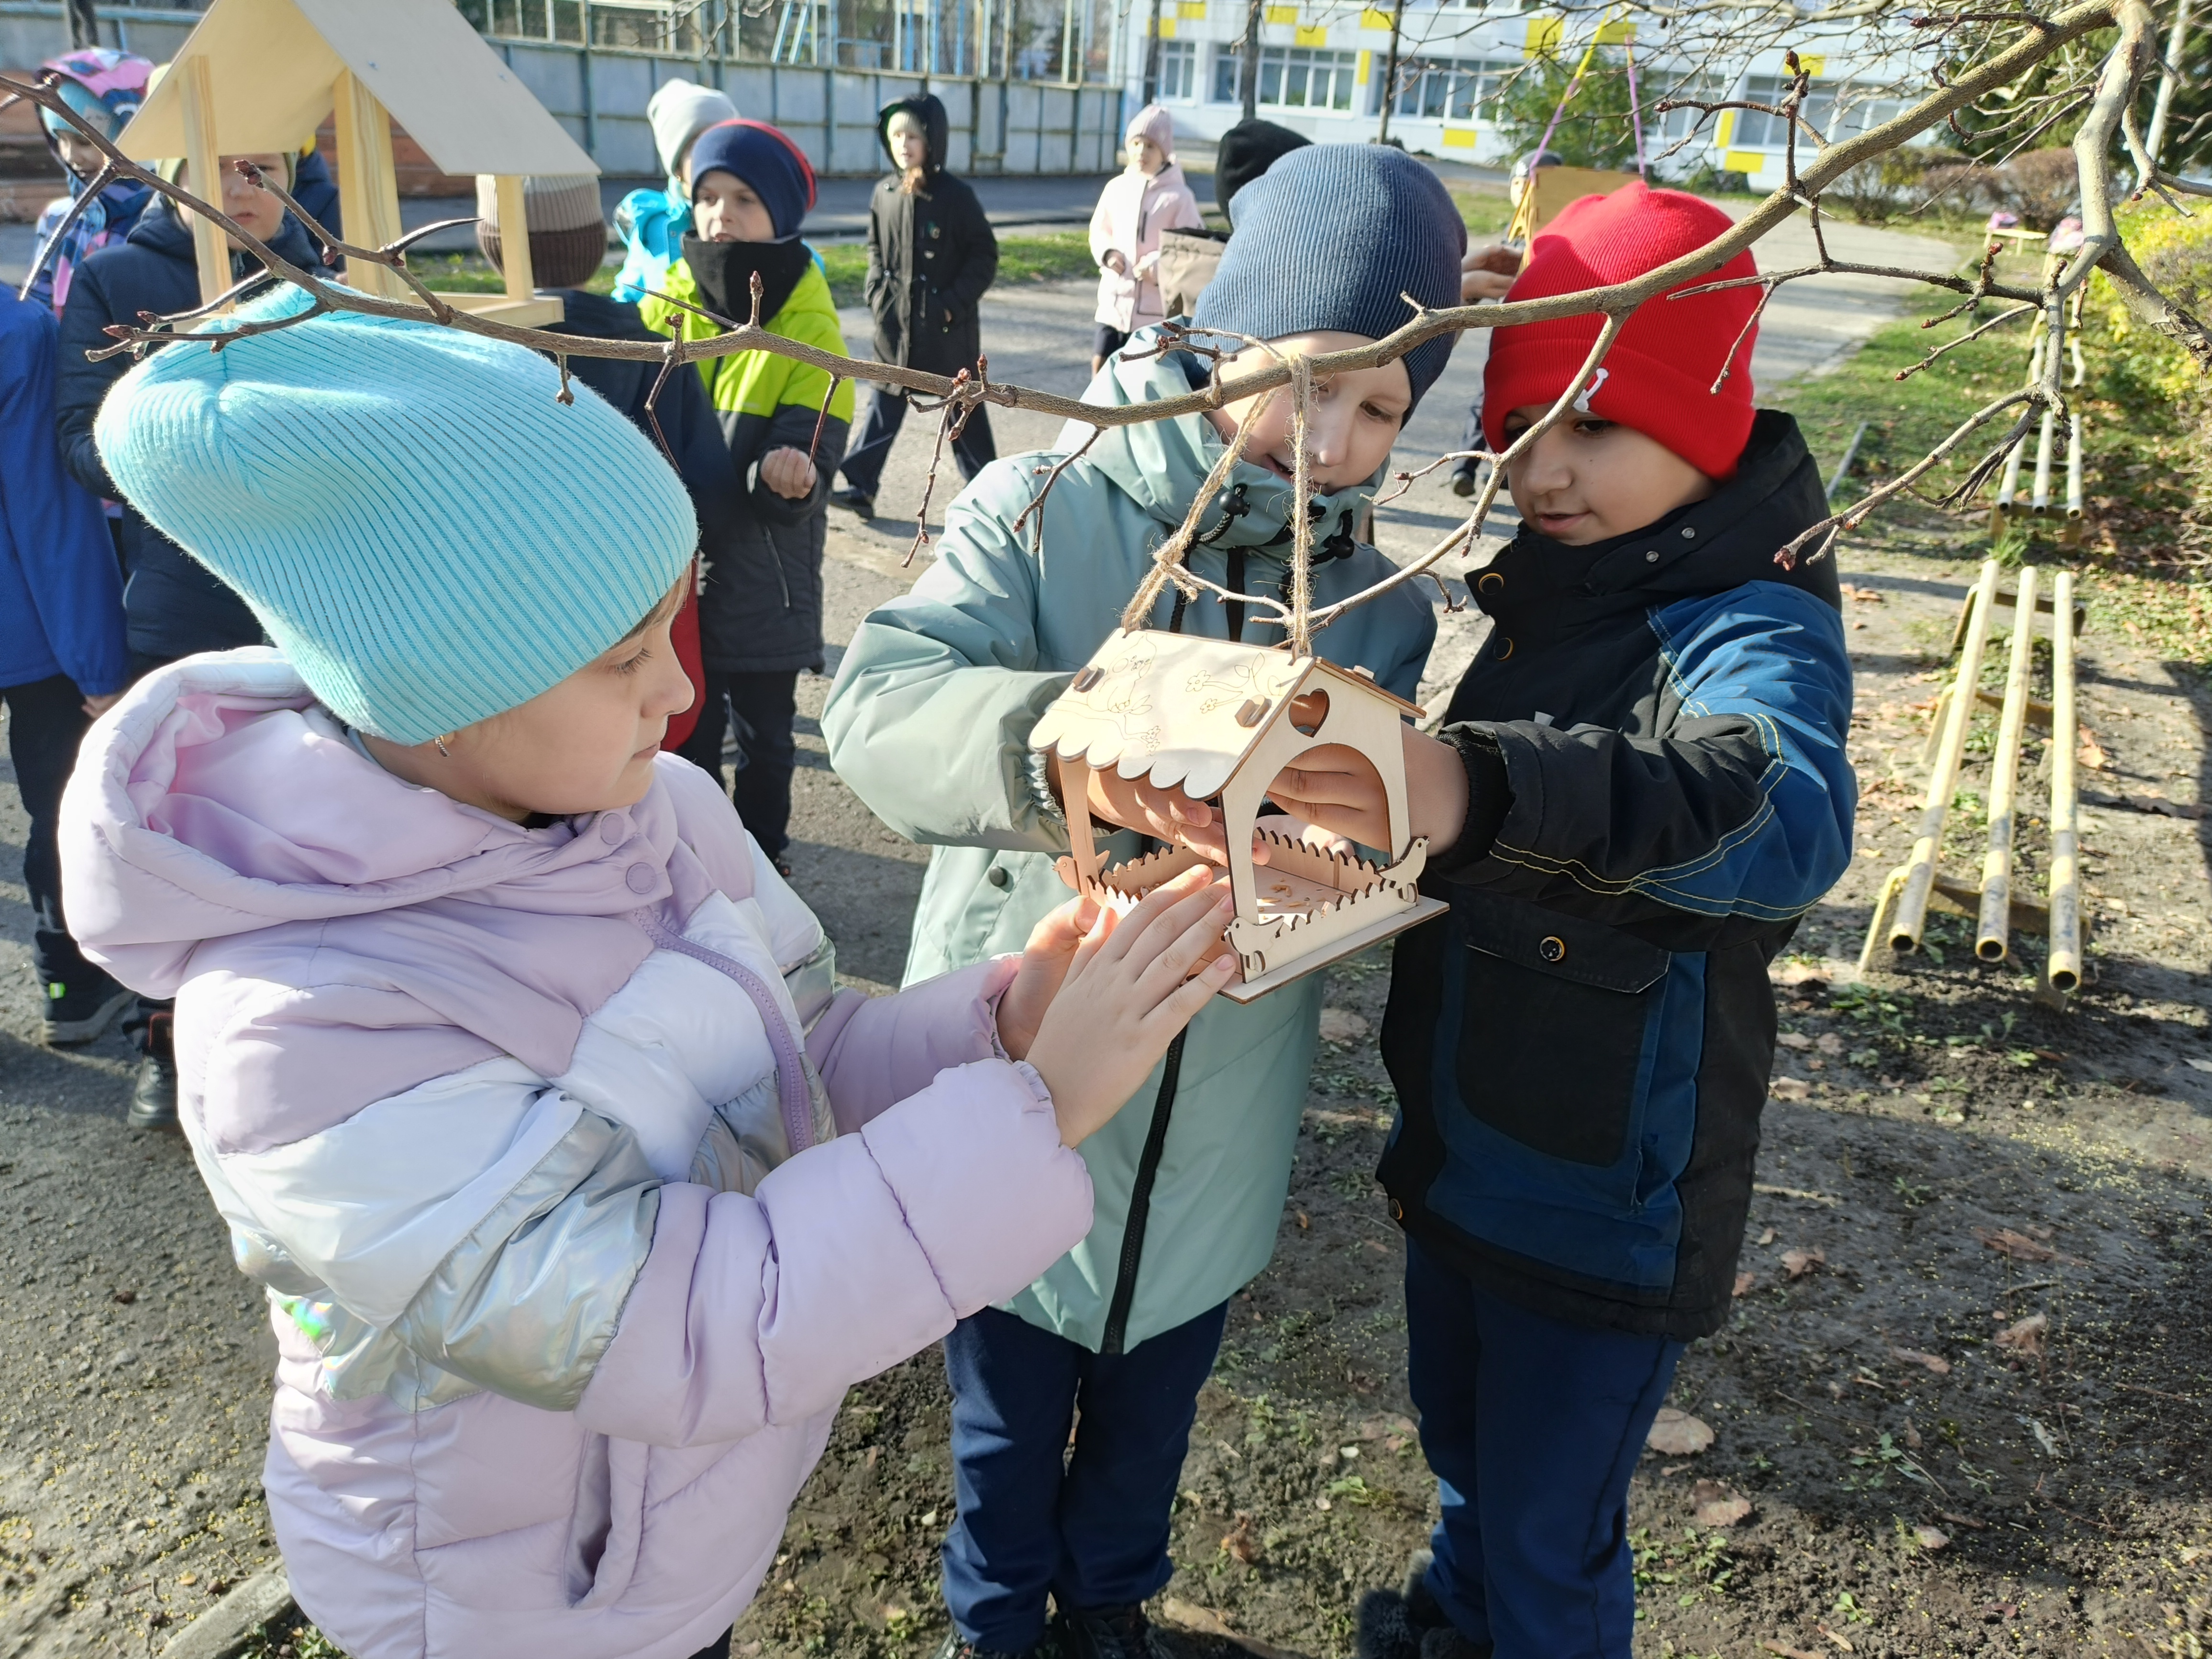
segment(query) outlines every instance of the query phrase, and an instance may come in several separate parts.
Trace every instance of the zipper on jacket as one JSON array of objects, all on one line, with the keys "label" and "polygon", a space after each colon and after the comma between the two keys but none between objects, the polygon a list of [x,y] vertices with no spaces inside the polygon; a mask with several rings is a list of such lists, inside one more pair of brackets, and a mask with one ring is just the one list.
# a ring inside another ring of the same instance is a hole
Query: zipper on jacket
[{"label": "zipper on jacket", "polygon": [[1149,1203],[1174,1106],[1187,1030],[1178,1033],[1165,1054],[1162,1080],[1133,1186],[1116,1277],[1099,1352],[1106,1355],[1121,1354],[1128,1315],[1133,1302],[1148,1220]]}]

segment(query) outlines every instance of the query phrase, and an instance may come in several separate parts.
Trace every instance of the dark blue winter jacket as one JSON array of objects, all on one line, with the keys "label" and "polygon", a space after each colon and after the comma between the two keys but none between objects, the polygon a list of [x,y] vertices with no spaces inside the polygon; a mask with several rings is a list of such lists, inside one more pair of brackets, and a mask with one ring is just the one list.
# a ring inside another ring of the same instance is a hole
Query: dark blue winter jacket
[{"label": "dark blue winter jacket", "polygon": [[1761,410],[1735,477],[1712,495],[1632,536],[1571,548],[1526,530],[1473,579],[1474,594],[1497,626],[1455,693],[1441,734],[1459,749],[1469,776],[1469,821],[1458,842],[1433,860],[1424,886],[1452,909],[1400,940],[1382,1044],[1402,1107],[1379,1170],[1395,1217],[1425,1245],[1478,1281],[1536,1311],[1586,1324],[1688,1340],[1719,1328],[1731,1294],[1776,1035],[1768,963],[1849,862],[1857,791],[1846,752],[1852,686],[1832,561],[1781,570],[1773,553],[1826,513],[1818,471],[1790,416]]},{"label": "dark blue winter jacket", "polygon": [[67,476],[58,460],[53,423],[57,331],[49,310],[0,287],[0,453],[7,460],[0,469],[0,686],[15,686],[65,674],[88,696],[120,691],[130,680],[117,558],[99,502]]},{"label": "dark blue winter jacket", "polygon": [[[163,314],[191,310],[200,303],[191,230],[164,204],[145,210],[125,242],[94,254],[76,270],[61,324],[56,418],[64,463],[79,483],[101,497],[121,499],[106,474],[94,438],[94,422],[106,392],[131,365],[127,353],[95,363],[86,354],[115,343],[103,331],[111,322],[137,323],[141,311]],[[262,642],[262,629],[242,600],[125,502],[121,526],[128,642],[134,654],[161,659]],[[289,214],[271,246],[279,256],[304,269],[320,269],[304,229]],[[240,279],[257,266],[242,256],[233,256],[233,276]]]}]

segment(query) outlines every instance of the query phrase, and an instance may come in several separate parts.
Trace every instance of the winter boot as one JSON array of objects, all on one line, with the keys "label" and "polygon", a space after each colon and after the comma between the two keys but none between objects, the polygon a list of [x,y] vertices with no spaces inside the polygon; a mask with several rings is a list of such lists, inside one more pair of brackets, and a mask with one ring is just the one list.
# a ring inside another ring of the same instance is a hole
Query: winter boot
[{"label": "winter boot", "polygon": [[1398,1591],[1374,1590],[1363,1597],[1357,1611],[1355,1642],[1356,1659],[1490,1659],[1492,1646],[1473,1643],[1454,1626],[1426,1585],[1425,1576],[1432,1558],[1426,1549],[1415,1553]]},{"label": "winter boot", "polygon": [[1061,1613],[1058,1623],[1063,1659],[1185,1659],[1183,1650],[1151,1626],[1140,1605]]},{"label": "winter boot", "polygon": [[43,1039],[50,1047],[88,1043],[101,1036],[133,1000],[135,994],[118,985],[105,973],[86,963],[67,978],[46,981],[43,1010]]},{"label": "winter boot", "polygon": [[830,491],[827,498],[830,502],[852,512],[863,520],[872,520],[874,516],[874,496],[850,486]]},{"label": "winter boot", "polygon": [[173,1129],[178,1127],[178,1081],[173,1053],[173,1013],[166,1008],[151,1013],[144,1036],[142,1056],[126,1121],[134,1130]]},{"label": "winter boot", "polygon": [[1007,1653],[979,1648],[961,1638],[957,1628],[948,1632],[933,1656],[933,1659],[1060,1659],[1060,1650],[1048,1633],[1043,1641],[1019,1654]]}]

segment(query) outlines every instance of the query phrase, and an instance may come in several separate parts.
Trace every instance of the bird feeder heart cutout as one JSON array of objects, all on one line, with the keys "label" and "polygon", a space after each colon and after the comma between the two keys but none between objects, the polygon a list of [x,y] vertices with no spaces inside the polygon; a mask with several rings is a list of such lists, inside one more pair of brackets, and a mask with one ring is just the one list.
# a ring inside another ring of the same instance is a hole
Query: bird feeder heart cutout
[{"label": "bird feeder heart cutout", "polygon": [[[213,0],[116,143],[125,155],[142,163],[183,156],[190,168],[188,188],[204,201],[220,203],[220,186],[210,187],[222,154],[296,153],[326,115],[334,117],[342,238],[361,248],[382,249],[402,235],[392,133],[395,118],[443,173],[494,178],[501,215],[505,292],[439,294],[444,304],[517,327],[561,322],[562,301],[533,292],[522,188],[526,176],[599,174],[599,167],[448,0]],[[204,304],[231,287],[229,259],[220,228],[195,216],[193,226]],[[393,270],[350,258],[344,277],[350,285],[386,299],[413,302],[418,298]]]},{"label": "bird feeder heart cutout", "polygon": [[[1060,872],[1070,886],[1123,912],[1163,883],[1206,860],[1188,847],[1172,847],[1109,866],[1100,857],[1087,805],[1090,773],[1099,770],[1219,804],[1236,910],[1226,939],[1239,958],[1243,978],[1221,994],[1244,1003],[1425,920],[1445,907],[1418,890],[1427,844],[1410,833],[1400,721],[1420,711],[1379,686],[1367,673],[1286,650],[1148,629],[1121,629],[1113,634],[1043,714],[1030,737],[1032,749],[1060,760],[1072,850]],[[1384,787],[1391,843],[1382,865],[1288,838],[1262,828],[1258,812],[1275,777],[1302,755],[1328,744],[1353,748],[1373,765]],[[1255,834],[1267,850],[1264,866],[1253,860]]]}]

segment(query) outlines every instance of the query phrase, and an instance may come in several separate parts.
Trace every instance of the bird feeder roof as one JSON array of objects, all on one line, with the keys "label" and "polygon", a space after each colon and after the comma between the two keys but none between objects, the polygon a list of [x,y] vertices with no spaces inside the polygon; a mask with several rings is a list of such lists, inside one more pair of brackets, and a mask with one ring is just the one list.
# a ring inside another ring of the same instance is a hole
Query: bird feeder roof
[{"label": "bird feeder roof", "polygon": [[1335,696],[1369,697],[1407,712],[1419,712],[1365,677],[1314,657],[1294,658],[1283,649],[1146,630],[1117,630],[1042,716],[1030,735],[1030,747],[1132,780],[1142,778],[1200,800],[1218,794],[1259,743],[1287,714],[1293,699],[1319,686]]},{"label": "bird feeder roof", "polygon": [[[209,60],[218,148],[227,155],[295,151],[333,110],[333,84],[343,71],[351,71],[443,173],[459,175],[598,174],[599,167],[467,21],[452,0],[214,0],[177,54],[178,61],[199,54]],[[187,153],[180,76],[165,76],[121,134],[117,147],[132,159],[146,162]]]}]

